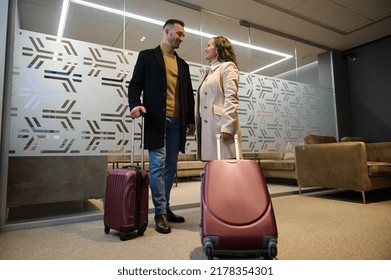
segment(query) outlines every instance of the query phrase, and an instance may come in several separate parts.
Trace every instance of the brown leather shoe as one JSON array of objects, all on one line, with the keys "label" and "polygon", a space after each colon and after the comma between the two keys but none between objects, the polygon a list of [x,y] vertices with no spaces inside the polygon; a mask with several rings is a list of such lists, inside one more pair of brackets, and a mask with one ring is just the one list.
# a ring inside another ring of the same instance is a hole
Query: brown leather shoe
[{"label": "brown leather shoe", "polygon": [[169,222],[176,223],[184,223],[185,221],[184,217],[177,215],[172,212],[170,208],[169,208],[165,211],[167,211],[167,217]]},{"label": "brown leather shoe", "polygon": [[168,221],[166,213],[161,215],[155,215],[155,220],[156,224],[155,228],[157,232],[166,234],[171,232],[171,230],[170,225]]}]

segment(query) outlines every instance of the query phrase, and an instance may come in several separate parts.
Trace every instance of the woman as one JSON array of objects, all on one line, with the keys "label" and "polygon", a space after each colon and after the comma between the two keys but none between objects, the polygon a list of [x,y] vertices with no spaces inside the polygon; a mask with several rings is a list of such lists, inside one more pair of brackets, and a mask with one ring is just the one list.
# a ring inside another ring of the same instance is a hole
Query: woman
[{"label": "woman", "polygon": [[197,125],[197,134],[198,158],[203,161],[207,161],[217,159],[217,153],[216,134],[221,134],[221,159],[235,158],[234,134],[238,134],[239,144],[239,154],[242,158],[241,137],[241,132],[239,119],[237,109],[239,105],[238,86],[239,76],[235,53],[233,47],[228,39],[223,36],[218,36],[209,40],[207,47],[205,49],[205,59],[209,61],[210,67],[203,79],[197,91],[196,121]]}]

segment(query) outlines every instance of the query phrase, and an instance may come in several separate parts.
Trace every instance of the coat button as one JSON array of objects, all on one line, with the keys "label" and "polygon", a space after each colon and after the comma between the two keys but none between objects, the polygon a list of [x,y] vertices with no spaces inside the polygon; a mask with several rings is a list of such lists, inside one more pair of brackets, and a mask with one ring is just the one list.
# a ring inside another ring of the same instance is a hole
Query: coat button
[{"label": "coat button", "polygon": [[204,123],[207,123],[209,121],[205,120],[204,119]]},{"label": "coat button", "polygon": [[209,93],[205,92],[204,91],[204,95],[207,95]]},{"label": "coat button", "polygon": [[209,107],[205,106],[202,108],[206,109]]}]

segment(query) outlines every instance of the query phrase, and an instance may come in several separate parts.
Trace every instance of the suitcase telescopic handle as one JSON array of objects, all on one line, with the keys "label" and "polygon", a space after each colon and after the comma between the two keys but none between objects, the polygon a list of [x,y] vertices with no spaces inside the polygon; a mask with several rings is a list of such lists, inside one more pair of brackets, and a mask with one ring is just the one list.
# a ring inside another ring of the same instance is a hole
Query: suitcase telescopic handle
[{"label": "suitcase telescopic handle", "polygon": [[[221,134],[216,134],[217,148],[217,159],[220,160],[221,158]],[[235,149],[236,159],[238,160],[240,159],[239,150],[239,143],[238,134],[234,134],[234,139]]]},{"label": "suitcase telescopic handle", "polygon": [[[141,168],[144,169],[144,120],[146,113],[147,112],[141,111],[140,110],[141,119],[142,117],[141,126]],[[132,117],[131,141],[131,166],[134,166],[134,151],[135,143],[134,145],[135,139],[135,135],[136,119]]]}]

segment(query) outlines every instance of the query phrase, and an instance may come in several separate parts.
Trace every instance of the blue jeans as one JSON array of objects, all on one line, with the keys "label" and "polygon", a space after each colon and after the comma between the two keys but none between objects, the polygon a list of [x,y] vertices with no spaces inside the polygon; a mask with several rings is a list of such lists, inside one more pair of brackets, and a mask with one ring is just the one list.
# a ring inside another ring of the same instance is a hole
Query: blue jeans
[{"label": "blue jeans", "polygon": [[159,149],[149,150],[150,172],[150,184],[152,199],[155,209],[155,215],[166,214],[166,209],[169,208],[170,194],[174,180],[177,167],[180,137],[180,122],[179,118],[174,118],[166,117],[165,126],[165,146]]}]

